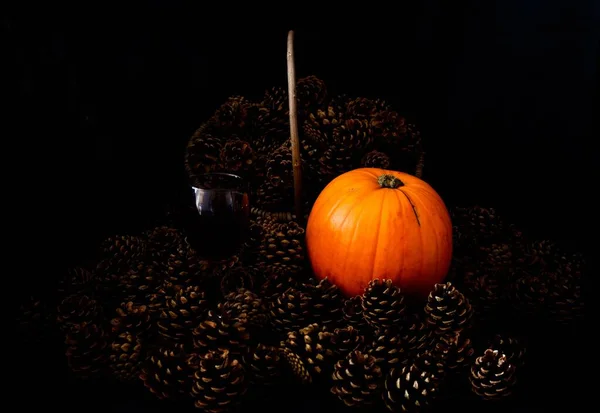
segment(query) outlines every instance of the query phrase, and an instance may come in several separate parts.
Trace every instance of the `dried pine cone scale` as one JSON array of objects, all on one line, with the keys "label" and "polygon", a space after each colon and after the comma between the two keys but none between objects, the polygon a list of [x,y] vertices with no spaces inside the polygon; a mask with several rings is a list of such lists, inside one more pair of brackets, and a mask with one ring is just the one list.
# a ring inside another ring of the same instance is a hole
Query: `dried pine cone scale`
[{"label": "dried pine cone scale", "polygon": [[269,322],[269,316],[267,308],[262,299],[255,293],[246,289],[239,289],[235,292],[232,292],[225,296],[224,301],[219,304],[219,308],[223,315],[230,319],[244,320],[246,325],[255,329],[260,329],[266,327]]},{"label": "dried pine cone scale", "polygon": [[422,370],[417,366],[413,364],[399,368],[392,368],[386,376],[385,381],[384,401],[388,409],[393,412],[399,411],[408,412],[426,410],[436,398],[438,390],[436,381],[431,373]]},{"label": "dried pine cone scale", "polygon": [[248,382],[256,386],[262,386],[271,387],[276,385],[281,373],[281,364],[282,360],[281,351],[278,347],[260,344],[248,354],[243,356],[244,365],[246,369]]},{"label": "dried pine cone scale", "polygon": [[195,176],[217,170],[219,164],[223,142],[218,136],[214,136],[210,123],[206,123],[196,130],[190,139],[186,148],[185,159],[186,170],[189,176]]},{"label": "dried pine cone scale", "polygon": [[361,167],[371,168],[388,169],[390,166],[390,162],[391,162],[389,157],[386,153],[374,150],[365,154],[361,161]]},{"label": "dried pine cone scale", "polygon": [[190,286],[184,289],[179,289],[171,299],[167,300],[167,304],[160,314],[160,318],[158,322],[159,333],[166,338],[178,342],[191,342],[192,334],[192,330],[200,321],[204,316],[208,310],[208,304],[203,290],[196,286]]},{"label": "dried pine cone scale", "polygon": [[127,269],[131,267],[135,261],[144,257],[146,253],[146,242],[142,237],[129,235],[115,235],[104,240],[102,244],[102,250],[103,258],[109,260],[122,269]]},{"label": "dried pine cone scale", "polygon": [[278,295],[270,303],[270,317],[273,328],[278,331],[284,332],[297,330],[307,325],[311,317],[308,307],[308,303],[310,299],[303,291],[290,287],[284,292]]},{"label": "dried pine cone scale", "polygon": [[489,348],[496,350],[505,355],[508,362],[518,368],[522,367],[525,364],[526,348],[522,340],[514,337],[498,334],[489,342]]},{"label": "dried pine cone scale", "polygon": [[246,326],[247,319],[231,319],[225,315],[220,315],[215,312],[209,311],[206,318],[199,323],[192,331],[193,341],[193,346],[198,352],[219,351],[227,351],[234,355],[242,355],[247,353],[250,339],[250,334]]},{"label": "dried pine cone scale", "polygon": [[355,328],[351,326],[349,326],[342,328],[336,328],[333,332],[333,340],[335,344],[336,350],[339,355],[343,357],[355,350],[361,349],[364,345],[365,337]]},{"label": "dried pine cone scale", "polygon": [[177,229],[166,226],[158,226],[149,231],[146,235],[147,237],[147,255],[151,262],[162,263],[172,254],[176,253],[178,249],[182,248],[184,243],[183,235]]},{"label": "dried pine cone scale", "polygon": [[141,371],[144,352],[144,348],[142,340],[137,336],[128,332],[124,332],[119,334],[112,340],[109,358],[109,366],[115,376],[120,380],[125,382],[129,382],[137,380]]},{"label": "dried pine cone scale", "polygon": [[432,353],[436,360],[440,360],[442,362],[446,374],[451,372],[460,371],[470,365],[474,354],[474,349],[470,339],[458,333],[455,334],[444,336],[436,343]]},{"label": "dried pine cone scale", "polygon": [[131,302],[123,303],[116,310],[117,316],[112,319],[110,323],[112,327],[113,332],[117,333],[128,332],[144,337],[148,336],[152,327],[152,321],[150,311],[146,305],[137,305],[130,301]]},{"label": "dried pine cone scale", "polygon": [[304,268],[304,261],[305,257],[304,246],[305,229],[296,222],[291,221],[284,223],[276,224],[269,228],[265,235],[260,251],[262,262],[266,268],[271,267],[282,267],[286,269],[290,272],[296,273],[300,271]]},{"label": "dried pine cone scale", "polygon": [[310,299],[306,301],[307,307],[313,321],[322,326],[332,330],[342,322],[344,316],[343,311],[343,301],[341,293],[338,287],[326,278],[320,281],[316,284],[310,283],[303,283],[302,290]]},{"label": "dried pine cone scale", "polygon": [[220,151],[220,161],[223,170],[234,172],[247,172],[252,168],[254,160],[254,155],[253,150],[249,143],[239,138],[233,138],[225,141]]},{"label": "dried pine cone scale", "polygon": [[62,331],[68,331],[83,324],[90,324],[98,321],[104,311],[97,301],[85,295],[81,295],[73,294],[62,300],[57,309],[57,322]]},{"label": "dried pine cone scale", "polygon": [[361,296],[354,296],[354,297],[347,299],[344,303],[342,310],[345,322],[359,330],[359,331],[364,332],[367,330],[368,326],[367,322],[363,315],[362,298]]}]

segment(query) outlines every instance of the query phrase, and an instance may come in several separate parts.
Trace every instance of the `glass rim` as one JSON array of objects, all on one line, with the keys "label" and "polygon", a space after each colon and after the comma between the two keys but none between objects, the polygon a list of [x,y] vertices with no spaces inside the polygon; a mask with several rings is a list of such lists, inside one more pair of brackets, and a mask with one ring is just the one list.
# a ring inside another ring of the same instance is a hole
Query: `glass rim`
[{"label": "glass rim", "polygon": [[[241,176],[233,173],[227,172],[208,172],[206,173],[198,174],[193,176],[188,179],[190,180],[189,184],[193,189],[205,191],[227,191],[245,189],[248,184],[245,179]],[[201,182],[203,177],[212,177],[210,176],[221,177],[227,177],[232,184],[226,187],[218,188],[207,188],[203,186]]]}]

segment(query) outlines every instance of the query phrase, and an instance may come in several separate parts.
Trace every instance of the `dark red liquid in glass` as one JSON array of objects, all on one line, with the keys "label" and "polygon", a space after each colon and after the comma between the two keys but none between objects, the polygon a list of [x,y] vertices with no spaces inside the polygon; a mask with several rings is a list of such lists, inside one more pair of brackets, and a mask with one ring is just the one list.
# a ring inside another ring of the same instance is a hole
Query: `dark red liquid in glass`
[{"label": "dark red liquid in glass", "polygon": [[212,215],[204,215],[197,214],[188,220],[186,231],[188,241],[191,247],[196,251],[199,256],[211,259],[218,260],[225,259],[234,255],[238,252],[247,235],[248,223],[248,216],[246,211],[226,211],[216,212]]},{"label": "dark red liquid in glass", "polygon": [[247,236],[249,217],[249,205],[246,184],[239,176],[225,173],[213,173],[200,176],[192,185],[193,199],[193,206],[186,220],[185,229],[188,242],[199,256],[211,260],[221,260],[232,256],[238,253]]}]

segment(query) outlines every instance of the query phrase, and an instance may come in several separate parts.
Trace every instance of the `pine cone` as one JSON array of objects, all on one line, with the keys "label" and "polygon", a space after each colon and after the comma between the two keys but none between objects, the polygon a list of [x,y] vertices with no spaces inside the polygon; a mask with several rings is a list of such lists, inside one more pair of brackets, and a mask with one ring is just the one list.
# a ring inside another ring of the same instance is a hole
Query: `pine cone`
[{"label": "pine cone", "polygon": [[109,313],[124,300],[128,300],[127,294],[132,294],[131,289],[127,286],[125,278],[131,268],[137,267],[138,262],[132,262],[130,268],[126,268],[119,262],[115,260],[110,260],[106,259],[99,262],[96,267],[93,285],[94,290],[90,295],[95,297],[101,303],[105,310]]},{"label": "pine cone", "polygon": [[294,194],[293,187],[289,185],[273,186],[269,180],[266,180],[260,184],[256,190],[255,201],[258,206],[266,211],[272,212],[285,211],[290,209],[293,205],[293,200]]},{"label": "pine cone", "polygon": [[295,331],[306,326],[311,319],[309,300],[311,298],[301,291],[294,288],[288,288],[285,292],[276,297],[270,304],[270,317],[274,329],[280,332]]},{"label": "pine cone", "polygon": [[141,237],[128,235],[116,235],[107,238],[103,241],[102,246],[103,258],[110,260],[121,269],[127,270],[127,269],[131,268],[136,261],[144,257],[146,253],[146,243]]},{"label": "pine cone", "polygon": [[333,131],[342,123],[344,114],[340,112],[340,110],[333,106],[328,106],[323,109],[319,109],[315,112],[309,114],[303,125],[303,131],[308,141],[314,143],[318,146],[325,148],[328,148],[333,140]]},{"label": "pine cone", "polygon": [[191,394],[194,399],[194,406],[208,413],[218,413],[230,411],[239,405],[247,389],[244,369],[238,358],[226,351],[210,351],[200,356],[193,357],[188,361],[194,371]]},{"label": "pine cone", "polygon": [[215,122],[215,126],[225,134],[229,135],[230,134],[240,133],[245,128],[248,115],[248,110],[252,103],[242,96],[230,96],[217,110],[213,118]]},{"label": "pine cone", "polygon": [[168,260],[167,281],[177,287],[185,287],[189,285],[196,285],[210,275],[210,266],[208,262],[199,258],[189,245],[186,245],[183,249],[179,250],[176,254],[172,254]]},{"label": "pine cone", "polygon": [[286,88],[275,87],[266,91],[262,100],[261,105],[269,109],[278,111],[287,112],[288,110],[289,100],[287,90]]},{"label": "pine cone", "polygon": [[269,183],[272,187],[277,188],[281,187],[285,188],[289,188],[293,187],[293,168],[290,141],[287,141],[270,154],[266,164],[266,176]]},{"label": "pine cone", "polygon": [[153,290],[144,297],[144,302],[151,316],[153,323],[157,325],[160,318],[160,314],[168,308],[168,302],[173,299],[175,294],[182,288],[166,282]]},{"label": "pine cone", "polygon": [[223,143],[221,139],[215,135],[212,129],[213,125],[206,123],[196,130],[188,142],[185,155],[185,163],[187,174],[191,177],[217,170],[219,165],[221,148]]},{"label": "pine cone", "polygon": [[335,346],[333,333],[329,332],[322,328],[317,324],[311,324],[297,331],[292,331],[288,332],[286,340],[282,343],[282,347],[297,354],[312,377],[316,377],[329,372],[329,368],[338,355],[337,350]]},{"label": "pine cone", "polygon": [[513,253],[514,248],[507,244],[492,244],[486,247],[480,247],[485,264],[489,268],[494,270],[496,278],[505,285],[507,285],[513,277],[515,270],[517,269],[516,260]]},{"label": "pine cone", "polygon": [[220,316],[216,313],[209,311],[208,316],[193,329],[193,340],[194,348],[198,349],[202,352],[213,351],[228,351],[233,355],[242,355],[247,354],[250,335],[243,320],[229,319],[225,316]]},{"label": "pine cone", "polygon": [[252,351],[243,357],[245,367],[249,384],[260,387],[265,386],[270,387],[276,385],[279,379],[281,372],[281,359],[280,350],[276,347],[260,344]]},{"label": "pine cone", "polygon": [[510,395],[516,382],[515,366],[508,361],[505,355],[496,350],[487,349],[483,356],[477,357],[471,369],[470,381],[473,392],[484,399],[490,400],[499,399]]},{"label": "pine cone", "polygon": [[530,317],[535,317],[543,315],[547,311],[549,307],[547,303],[551,288],[549,284],[552,282],[552,274],[542,270],[538,275],[532,275],[525,273],[518,277],[512,287],[512,292],[513,298],[511,302],[517,311]]},{"label": "pine cone", "polygon": [[225,298],[228,294],[235,293],[240,289],[253,291],[255,274],[255,269],[242,266],[237,266],[224,273],[221,279],[220,286],[221,292]]},{"label": "pine cone", "polygon": [[158,322],[159,333],[163,336],[171,340],[184,343],[190,340],[192,330],[200,321],[205,315],[208,310],[208,303],[205,297],[205,293],[197,285],[179,289],[172,299],[168,300],[166,307],[160,314],[160,318]]},{"label": "pine cone", "polygon": [[458,333],[455,334],[447,335],[440,338],[432,352],[432,354],[436,360],[440,360],[445,368],[446,373],[463,370],[462,369],[470,366],[474,354],[474,350],[470,339]]},{"label": "pine cone", "polygon": [[368,329],[368,325],[363,315],[362,298],[361,296],[356,296],[346,300],[342,309],[345,321],[350,325],[362,332],[364,332]]},{"label": "pine cone", "polygon": [[295,222],[291,221],[286,223],[282,223],[276,226],[266,233],[261,247],[260,254],[265,267],[284,267],[291,273],[297,273],[303,269],[305,253],[304,247],[305,229]]},{"label": "pine cone", "polygon": [[460,254],[475,255],[480,247],[500,242],[506,242],[507,226],[498,214],[496,210],[492,208],[483,208],[478,206],[468,208],[458,207],[452,211],[452,221],[454,225],[453,232],[455,236],[455,247]]},{"label": "pine cone", "polygon": [[238,138],[233,138],[226,141],[225,142],[220,151],[220,162],[223,170],[231,172],[246,172],[252,168],[254,156],[252,148],[248,142]]},{"label": "pine cone", "polygon": [[84,322],[80,324],[72,325],[70,329],[66,334],[65,344],[67,345],[66,353],[68,364],[72,372],[76,374],[79,378],[85,379],[100,375],[104,373],[107,357],[107,345],[105,332],[103,328],[97,324]]},{"label": "pine cone", "polygon": [[132,382],[137,380],[141,372],[143,357],[143,347],[142,342],[138,336],[127,332],[122,332],[116,336],[111,345],[111,349],[109,357],[109,367],[118,380],[126,382]]},{"label": "pine cone", "polygon": [[472,315],[472,309],[467,298],[450,283],[435,284],[433,291],[429,294],[427,302],[425,306],[425,312],[427,315],[427,321],[436,332],[441,335],[451,332],[460,332],[469,327]]},{"label": "pine cone", "polygon": [[259,152],[266,154],[271,150],[281,145],[289,136],[289,115],[288,113],[289,103],[285,89],[275,88],[266,92],[265,97],[258,108],[258,114],[256,122],[256,135],[255,146]]},{"label": "pine cone", "polygon": [[130,301],[131,302],[123,303],[116,310],[117,316],[111,320],[112,331],[117,334],[127,332],[140,337],[148,337],[152,324],[150,311],[146,305],[137,305]]},{"label": "pine cone", "polygon": [[513,337],[496,334],[489,344],[489,348],[497,351],[506,357],[506,361],[514,366],[517,370],[525,365],[526,348],[522,342],[518,339]]},{"label": "pine cone", "polygon": [[408,364],[410,355],[401,335],[399,329],[395,328],[379,331],[375,333],[375,338],[367,352],[374,357],[384,372],[386,372],[395,367]]},{"label": "pine cone", "polygon": [[231,319],[244,320],[245,325],[249,328],[256,330],[264,328],[269,324],[269,314],[266,306],[262,299],[255,293],[246,289],[240,289],[236,292],[229,293],[224,299],[224,302],[219,303],[219,309],[224,317]]},{"label": "pine cone", "polygon": [[312,75],[298,79],[296,87],[296,95],[299,102],[299,106],[305,109],[318,106],[324,103],[327,97],[327,89],[324,81]]},{"label": "pine cone", "polygon": [[421,352],[432,349],[436,339],[433,330],[429,327],[428,323],[423,320],[419,313],[408,316],[400,328],[401,339],[408,352]]},{"label": "pine cone", "polygon": [[303,359],[295,352],[285,347],[281,349],[281,353],[285,362],[285,364],[289,369],[294,377],[295,377],[303,384],[309,384],[313,381],[311,373],[308,368]]},{"label": "pine cone", "polygon": [[404,297],[401,293],[400,288],[394,286],[392,280],[382,280],[376,279],[369,282],[362,297],[363,316],[370,325],[375,328],[387,328],[399,324],[403,317],[406,309],[406,305],[404,301]]},{"label": "pine cone", "polygon": [[559,323],[571,323],[574,319],[581,318],[584,313],[584,302],[581,290],[582,286],[582,277],[585,264],[582,257],[577,254],[570,256],[561,253],[558,257],[546,257],[544,263],[537,263],[535,267],[530,267],[530,272],[521,272],[512,285],[512,305],[520,312],[524,312],[531,316],[538,316],[547,317]]},{"label": "pine cone", "polygon": [[371,131],[368,122],[355,119],[350,119],[342,121],[333,131],[330,144],[319,159],[321,166],[320,172],[322,176],[326,181],[345,172],[352,170],[359,166],[362,156],[371,143]]},{"label": "pine cone", "polygon": [[[327,148],[320,145],[307,136],[302,136],[300,142],[300,153],[302,161],[302,167],[303,179],[315,184],[319,183],[319,179],[322,179],[321,174],[321,165],[319,160]],[[319,186],[314,187],[315,192],[320,193],[321,187]]]},{"label": "pine cone", "polygon": [[408,147],[408,140],[409,136],[408,131],[408,126],[405,118],[395,111],[387,109],[378,111],[372,116],[371,123],[374,137],[377,143],[387,148],[394,147]]},{"label": "pine cone", "polygon": [[296,277],[288,272],[284,267],[270,267],[269,270],[275,270],[268,272],[266,280],[260,288],[260,295],[269,301],[274,301],[290,288],[298,289],[299,285]]},{"label": "pine cone", "polygon": [[418,353],[413,362],[421,371],[425,371],[431,375],[431,379],[439,385],[444,379],[447,370],[443,360],[437,357],[438,354],[429,350],[428,350]]},{"label": "pine cone", "polygon": [[374,357],[357,350],[348,354],[348,356],[336,363],[332,376],[334,384],[330,391],[335,395],[346,405],[350,407],[363,407],[372,405],[380,400],[382,388],[383,374]]},{"label": "pine cone", "polygon": [[426,323],[422,321],[418,315],[412,315],[399,324],[394,325],[384,329],[375,330],[375,339],[371,347],[370,353],[375,356],[382,367],[384,371],[399,364],[406,365],[410,360],[412,356],[432,349],[434,341],[433,333]]},{"label": "pine cone", "polygon": [[389,109],[389,107],[384,100],[376,99],[371,99],[359,97],[347,101],[346,108],[348,114],[353,117],[359,118],[370,119],[379,112],[384,111]]},{"label": "pine cone", "polygon": [[437,395],[437,382],[430,372],[421,370],[417,365],[413,364],[409,366],[391,368],[385,379],[384,402],[388,409],[393,412],[408,412],[423,411],[427,409],[435,399]]},{"label": "pine cone", "polygon": [[87,294],[91,293],[92,281],[94,278],[94,274],[88,269],[81,267],[73,267],[68,270],[64,277],[59,280],[57,291],[63,297],[72,294]]},{"label": "pine cone", "polygon": [[103,312],[102,307],[93,299],[84,295],[77,295],[73,294],[62,300],[57,309],[57,322],[60,328],[64,333],[74,328],[78,329],[81,324],[92,324],[99,319]]},{"label": "pine cone", "polygon": [[158,226],[147,232],[147,254],[151,262],[156,263],[155,265],[157,266],[166,261],[171,254],[176,254],[179,249],[183,248],[184,244],[184,237],[177,229],[166,226]]},{"label": "pine cone", "polygon": [[151,352],[142,370],[140,377],[146,387],[159,399],[177,399],[184,398],[188,393],[191,386],[191,381],[189,377],[191,372],[188,366],[187,361],[188,356],[184,350],[183,345],[179,344],[175,344],[170,346],[159,347]]},{"label": "pine cone", "polygon": [[336,350],[340,357],[344,357],[354,350],[362,350],[363,345],[365,340],[364,336],[360,334],[358,330],[351,326],[349,326],[342,328],[336,328],[333,332],[333,336],[332,340],[335,342]]},{"label": "pine cone", "polygon": [[390,159],[388,155],[382,152],[376,150],[372,150],[364,155],[361,161],[361,166],[367,168],[373,168],[388,169],[390,166]]},{"label": "pine cone", "polygon": [[144,301],[146,296],[154,291],[162,285],[164,281],[165,275],[160,267],[165,264],[156,262],[151,264],[139,262],[135,267],[130,269],[125,273],[118,277],[116,281],[119,283],[118,290],[123,292],[118,294],[128,301],[139,303]]},{"label": "pine cone", "polygon": [[468,299],[479,319],[484,319],[495,313],[506,304],[510,287],[510,269],[513,265],[511,257],[506,255],[503,248],[493,248],[484,257],[471,268],[466,271],[464,279],[464,294]]},{"label": "pine cone", "polygon": [[320,281],[316,284],[308,283],[303,284],[302,289],[305,294],[311,299],[307,301],[312,319],[318,324],[331,330],[340,324],[343,319],[343,299],[340,290],[326,278]]},{"label": "pine cone", "polygon": [[582,292],[582,274],[572,266],[572,262],[567,261],[560,265],[555,273],[555,277],[549,301],[549,310],[550,314],[554,320],[560,323],[567,324],[571,323],[575,319],[580,319],[584,317],[585,312],[584,305],[585,307],[584,298]]},{"label": "pine cone", "polygon": [[526,245],[525,257],[526,263],[531,272],[542,269],[553,270],[558,266],[559,257],[561,256],[561,252],[557,244],[549,240],[538,240]]}]

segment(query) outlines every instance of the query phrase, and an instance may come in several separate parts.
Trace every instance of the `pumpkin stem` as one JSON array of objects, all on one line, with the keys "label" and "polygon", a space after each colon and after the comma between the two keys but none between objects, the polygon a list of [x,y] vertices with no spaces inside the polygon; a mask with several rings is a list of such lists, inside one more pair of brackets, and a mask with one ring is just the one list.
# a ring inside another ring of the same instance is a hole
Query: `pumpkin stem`
[{"label": "pumpkin stem", "polygon": [[405,185],[400,179],[393,175],[389,174],[385,174],[380,176],[379,176],[377,180],[378,184],[383,188],[389,188],[394,189]]}]

